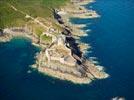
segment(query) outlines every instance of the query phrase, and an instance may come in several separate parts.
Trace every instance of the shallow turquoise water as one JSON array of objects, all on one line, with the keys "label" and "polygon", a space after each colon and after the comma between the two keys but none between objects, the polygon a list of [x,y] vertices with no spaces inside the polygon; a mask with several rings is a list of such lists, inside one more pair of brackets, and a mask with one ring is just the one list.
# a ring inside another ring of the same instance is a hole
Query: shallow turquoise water
[{"label": "shallow turquoise water", "polygon": [[[98,11],[102,18],[89,20],[89,19],[82,20],[74,19],[73,22],[76,23],[82,23],[87,24],[87,27],[83,29],[90,29],[93,31],[86,37],[81,37],[81,41],[91,44],[92,48],[92,53],[87,54],[88,57],[92,56],[97,57],[97,61],[99,61],[100,65],[105,66],[106,70],[110,75],[110,78],[103,80],[98,80],[89,85],[76,85],[69,83],[71,82],[62,81],[42,75],[35,70],[30,69],[29,65],[33,64],[35,60],[34,57],[36,53],[40,50],[33,46],[29,40],[24,38],[14,39],[7,43],[0,43],[0,100],[109,100],[113,97],[118,96],[122,96],[129,100],[133,100],[134,90],[134,62],[133,64],[134,58],[134,27],[134,0],[97,0],[97,3],[92,4],[92,8]],[[32,73],[27,73],[28,70],[32,70]],[[85,7],[90,8],[90,4]]]}]

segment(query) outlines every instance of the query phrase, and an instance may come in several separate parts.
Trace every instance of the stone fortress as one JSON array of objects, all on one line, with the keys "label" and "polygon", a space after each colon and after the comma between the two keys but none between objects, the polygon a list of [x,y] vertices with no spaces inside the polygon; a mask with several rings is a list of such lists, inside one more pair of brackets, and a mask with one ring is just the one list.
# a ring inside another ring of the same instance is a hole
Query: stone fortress
[{"label": "stone fortress", "polygon": [[54,61],[58,61],[63,64],[70,66],[75,66],[76,64],[76,60],[72,57],[71,50],[72,49],[69,49],[66,45],[66,37],[63,35],[59,35],[56,39],[54,38],[56,37],[53,37],[54,39],[52,39],[53,41],[55,39],[55,40],[53,46],[52,44],[51,48],[47,48],[45,52],[48,62]]}]

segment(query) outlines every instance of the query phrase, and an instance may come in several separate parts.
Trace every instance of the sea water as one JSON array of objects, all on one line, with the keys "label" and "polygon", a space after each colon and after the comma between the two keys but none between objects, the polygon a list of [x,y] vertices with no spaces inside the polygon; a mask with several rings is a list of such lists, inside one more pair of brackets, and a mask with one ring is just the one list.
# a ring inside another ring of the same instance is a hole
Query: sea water
[{"label": "sea water", "polygon": [[14,39],[9,42],[5,43],[0,43],[0,100],[111,100],[111,98],[119,96],[119,97],[123,97],[127,100],[134,100],[134,77],[133,79],[134,73],[134,0],[97,0],[97,2],[86,6],[88,9],[92,9],[97,11],[101,16],[101,18],[93,19],[73,19],[72,22],[78,24],[80,23],[88,25],[83,30],[87,30],[91,29],[91,32],[88,32],[88,36],[82,37],[81,40],[82,42],[90,44],[92,47],[92,49],[88,50],[89,52],[86,56],[89,58],[97,58],[95,59],[100,65],[105,67],[106,72],[110,74],[109,78],[102,80],[97,80],[87,85],[76,85],[69,82],[65,81],[58,80],[42,74],[37,71],[30,68],[30,65],[35,64],[35,59],[34,57],[38,51],[39,52],[38,48],[32,45],[28,39],[20,38]]}]

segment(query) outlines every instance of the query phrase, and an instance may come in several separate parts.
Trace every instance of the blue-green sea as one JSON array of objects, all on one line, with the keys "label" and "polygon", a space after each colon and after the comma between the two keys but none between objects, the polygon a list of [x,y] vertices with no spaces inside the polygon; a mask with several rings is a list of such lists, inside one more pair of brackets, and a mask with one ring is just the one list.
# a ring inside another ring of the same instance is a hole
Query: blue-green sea
[{"label": "blue-green sea", "polygon": [[119,96],[119,97],[123,97],[127,100],[134,100],[134,0],[96,0],[96,2],[92,4],[86,6],[88,9],[92,9],[97,11],[101,16],[100,18],[92,19],[72,19],[72,22],[78,24],[82,23],[88,25],[82,29],[86,30],[91,29],[91,32],[88,33],[89,36],[81,37],[81,41],[85,43],[89,43],[92,47],[89,51],[86,56],[90,58],[91,57],[96,57],[96,61],[98,61],[98,64],[105,67],[106,72],[110,74],[109,78],[102,80],[97,80],[87,85],[76,85],[66,81],[63,81],[49,77],[50,76],[45,76],[35,70],[31,69],[30,66],[36,62],[34,57],[39,50],[40,49],[32,45],[30,39],[18,38],[12,39],[10,42],[0,43],[0,100],[111,100],[111,98]]}]

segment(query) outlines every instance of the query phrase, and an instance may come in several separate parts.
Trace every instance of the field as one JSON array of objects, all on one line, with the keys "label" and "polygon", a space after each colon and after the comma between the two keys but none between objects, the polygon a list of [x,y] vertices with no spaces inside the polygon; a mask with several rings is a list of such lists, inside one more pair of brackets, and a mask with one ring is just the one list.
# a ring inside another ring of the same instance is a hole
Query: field
[{"label": "field", "polygon": [[24,12],[25,12],[33,17],[37,18],[35,17],[39,16],[38,17],[46,18],[50,18],[52,17],[52,13],[51,9],[54,8],[58,8],[64,5],[66,5],[64,4],[70,0],[0,0],[0,28],[10,27],[15,26],[20,26],[27,22],[27,19],[25,19],[25,15],[22,14],[13,10],[10,6],[10,4],[14,6],[18,9]]}]

